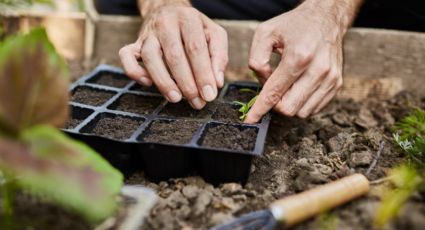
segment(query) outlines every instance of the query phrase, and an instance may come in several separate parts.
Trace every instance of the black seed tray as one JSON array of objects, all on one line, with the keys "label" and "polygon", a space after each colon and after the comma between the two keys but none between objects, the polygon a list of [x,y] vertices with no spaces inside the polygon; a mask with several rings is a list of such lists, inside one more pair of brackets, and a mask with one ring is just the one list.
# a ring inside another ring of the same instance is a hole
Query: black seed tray
[{"label": "black seed tray", "polygon": [[168,103],[154,87],[148,88],[139,86],[136,82],[129,80],[120,69],[105,65],[100,65],[94,71],[80,79],[71,85],[71,107],[72,115],[64,130],[67,134],[88,144],[96,150],[113,165],[127,175],[139,170],[144,170],[149,179],[155,182],[175,177],[182,177],[194,174],[199,174],[207,181],[213,184],[232,182],[246,183],[250,172],[252,158],[262,154],[270,120],[270,115],[266,115],[260,123],[251,125],[241,123],[238,119],[238,106],[233,101],[246,101],[253,96],[237,95],[240,88],[258,89],[256,84],[247,82],[237,82],[225,85],[220,92],[218,99],[209,104],[201,111],[194,110],[185,102],[174,104]]}]

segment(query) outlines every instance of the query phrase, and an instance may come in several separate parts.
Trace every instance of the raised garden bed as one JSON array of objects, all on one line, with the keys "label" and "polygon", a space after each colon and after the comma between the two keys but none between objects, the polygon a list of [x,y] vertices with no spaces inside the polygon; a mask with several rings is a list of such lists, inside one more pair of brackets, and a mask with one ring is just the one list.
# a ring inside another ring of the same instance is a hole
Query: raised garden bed
[{"label": "raised garden bed", "polygon": [[[151,91],[135,90],[137,83],[133,82],[127,84],[122,88],[115,86],[100,84],[102,77],[114,77],[123,75],[121,71],[107,66],[101,66],[90,74],[73,84],[71,90],[74,96],[71,105],[84,109],[94,111],[90,116],[83,118],[81,114],[73,113],[66,130],[69,134],[86,142],[99,152],[115,166],[121,170],[128,173],[134,170],[144,170],[152,181],[166,180],[170,178],[198,174],[211,183],[216,184],[224,182],[238,182],[245,183],[248,177],[252,158],[262,154],[270,116],[266,116],[260,123],[252,125],[241,124],[237,117],[238,107],[234,104],[225,101],[222,96],[227,94],[226,90],[235,87],[245,87],[248,83],[227,85],[214,103],[210,103],[201,110],[195,110],[185,101],[175,104],[167,103],[163,97]],[[234,115],[228,119],[224,118],[226,112]],[[247,87],[256,88],[252,83]],[[75,127],[74,123],[82,124]]]}]

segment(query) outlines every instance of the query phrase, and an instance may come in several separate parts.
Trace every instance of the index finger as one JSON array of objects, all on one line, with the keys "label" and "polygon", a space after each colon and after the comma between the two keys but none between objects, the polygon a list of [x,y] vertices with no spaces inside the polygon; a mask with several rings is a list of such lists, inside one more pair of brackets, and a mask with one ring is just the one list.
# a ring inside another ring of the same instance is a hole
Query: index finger
[{"label": "index finger", "polygon": [[252,106],[244,122],[247,123],[256,123],[271,109],[281,100],[283,95],[291,86],[305,70],[307,67],[307,62],[302,63],[291,57],[284,57],[281,61],[276,69],[265,83],[253,106]]}]

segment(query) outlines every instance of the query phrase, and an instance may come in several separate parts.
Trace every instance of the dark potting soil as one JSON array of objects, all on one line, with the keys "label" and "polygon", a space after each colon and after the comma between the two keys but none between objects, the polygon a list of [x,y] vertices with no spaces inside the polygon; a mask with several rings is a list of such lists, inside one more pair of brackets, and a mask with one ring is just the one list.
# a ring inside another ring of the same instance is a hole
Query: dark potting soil
[{"label": "dark potting soil", "polygon": [[[56,206],[40,200],[34,197],[17,192],[14,203],[13,230],[27,230],[31,229],[36,230],[87,230],[94,229],[83,218],[71,212],[65,210]],[[4,219],[3,218],[1,208],[0,209],[0,225]],[[2,201],[1,194],[0,195],[0,202]]]},{"label": "dark potting soil", "polygon": [[[233,87],[229,87],[229,88],[225,96],[224,95],[224,99],[230,102],[238,101],[241,102],[245,103],[249,102],[252,98],[256,96],[256,93],[252,92],[242,92],[241,93],[240,88]],[[257,89],[253,89],[254,91]]]},{"label": "dark potting soil", "polygon": [[256,128],[241,128],[233,126],[225,125],[218,125],[214,127],[207,128],[205,132],[206,132],[201,144],[203,146],[225,149],[240,150],[245,150],[249,151],[254,149],[256,140],[257,132]]},{"label": "dark potting soil", "polygon": [[145,132],[140,139],[146,142],[152,142],[168,144],[184,144],[188,143],[192,139],[193,135],[196,131],[201,125],[201,123],[194,121],[189,121],[181,120],[171,121],[157,120],[152,122],[152,123]]},{"label": "dark potting soil", "polygon": [[[199,177],[191,177],[171,179],[160,183],[151,183],[144,176],[143,171],[134,174],[125,182],[131,184],[142,184],[157,191],[160,199],[142,229],[180,229],[184,228],[207,229],[215,225],[220,224],[246,213],[266,208],[272,202],[282,197],[309,189],[324,183],[346,176],[355,172],[364,174],[371,166],[376,156],[381,141],[385,142],[383,150],[375,165],[367,176],[372,181],[386,177],[389,170],[403,160],[403,156],[392,142],[390,129],[401,113],[406,114],[412,109],[408,105],[419,105],[420,101],[410,94],[401,94],[388,101],[380,101],[372,98],[359,102],[348,100],[335,100],[320,113],[307,119],[288,118],[273,114],[263,156],[254,159],[249,180],[245,186],[235,183],[229,183],[216,187],[205,182]],[[334,229],[356,229],[365,230],[372,229],[373,219],[381,201],[375,192],[380,190],[382,185],[371,185],[371,193],[329,212],[337,221]],[[424,194],[420,194],[409,200],[399,216],[388,224],[389,229],[422,229],[425,222]],[[323,218],[317,217],[293,227],[297,230],[310,230],[321,229],[324,224]],[[366,114],[368,109],[371,114],[360,116],[360,113]],[[374,127],[366,127],[375,123]],[[220,136],[216,139],[224,139]]]},{"label": "dark potting soil", "polygon": [[214,109],[214,105],[211,104],[213,103],[209,103],[201,110],[196,110],[191,107],[187,102],[188,101],[182,101],[178,103],[168,103],[165,107],[159,114],[159,115],[172,117],[183,118],[194,118],[201,119],[208,118],[212,113]]},{"label": "dark potting soil", "polygon": [[115,93],[101,90],[97,90],[84,87],[79,87],[73,92],[71,97],[71,101],[78,102],[84,104],[95,106],[100,106],[104,104],[107,101],[114,96]]},{"label": "dark potting soil", "polygon": [[80,124],[83,120],[72,118],[71,118],[65,123],[64,128],[67,129],[72,129],[78,126],[78,124]]},{"label": "dark potting soil", "polygon": [[135,86],[130,87],[130,90],[141,92],[142,92],[159,93],[158,89],[155,86],[147,87],[137,84],[133,85]]},{"label": "dark potting soil", "polygon": [[225,104],[221,104],[217,106],[217,108],[212,117],[212,119],[228,123],[241,123],[240,117],[241,113],[238,110],[238,105]]},{"label": "dark potting soil", "polygon": [[102,136],[120,140],[124,140],[130,138],[133,133],[143,122],[143,121],[127,117],[119,116],[113,117],[103,117],[98,120],[94,126],[91,132],[92,133]]},{"label": "dark potting soil", "polygon": [[125,87],[131,80],[127,77],[124,75],[120,74],[102,73],[101,71],[100,75],[96,76],[87,82],[101,85],[111,86],[114,87],[121,88]]},{"label": "dark potting soil", "polygon": [[119,98],[118,101],[113,104],[110,108],[115,110],[119,110],[127,112],[135,113],[144,115],[151,114],[160,104],[162,100],[161,98],[157,97],[142,96],[138,95],[130,94],[125,94]]}]

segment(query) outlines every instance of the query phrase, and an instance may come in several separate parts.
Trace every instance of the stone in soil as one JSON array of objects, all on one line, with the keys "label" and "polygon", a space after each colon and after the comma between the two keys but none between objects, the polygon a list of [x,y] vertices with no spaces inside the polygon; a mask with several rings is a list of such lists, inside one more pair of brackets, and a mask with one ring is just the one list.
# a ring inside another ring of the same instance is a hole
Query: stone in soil
[{"label": "stone in soil", "polygon": [[131,80],[127,77],[126,76],[121,74],[117,74],[106,72],[101,72],[101,73],[88,81],[90,83],[92,83],[102,85],[110,86],[114,87],[121,88],[125,87]]},{"label": "stone in soil", "polygon": [[212,119],[228,123],[241,123],[240,116],[241,115],[237,108],[238,107],[237,105],[235,109],[234,106],[236,105],[226,104],[222,103],[224,104],[219,104],[218,103],[217,108],[212,117]]},{"label": "stone in soil", "polygon": [[150,114],[159,106],[162,101],[162,98],[156,97],[143,96],[132,94],[124,94],[115,102],[113,104],[110,108],[116,110],[145,115]]},{"label": "stone in soil", "polygon": [[201,126],[201,123],[195,121],[177,120],[173,121],[159,120],[155,120],[149,126],[141,136],[140,140],[147,142],[151,142],[169,144],[184,144],[189,143],[197,129]]},{"label": "stone in soil", "polygon": [[225,149],[248,151],[252,151],[254,148],[257,135],[257,131],[256,128],[250,128],[252,127],[244,128],[227,125],[218,125],[209,127],[205,132],[201,145],[204,146],[216,148]]},{"label": "stone in soil", "polygon": [[159,115],[163,116],[181,118],[191,118],[204,119],[210,117],[213,111],[213,107],[214,107],[211,103],[207,104],[204,108],[200,110],[196,110],[191,107],[188,103],[187,101],[182,101],[178,103],[168,103],[165,107],[159,114]]},{"label": "stone in soil", "polygon": [[72,93],[71,100],[71,101],[94,106],[101,106],[111,98],[113,97],[115,93],[108,91],[93,89],[92,89],[85,87],[79,87]]},{"label": "stone in soil", "polygon": [[134,131],[144,122],[141,120],[128,117],[119,116],[109,117],[105,116],[100,118],[95,124],[90,133],[93,133],[102,136],[120,140],[124,140],[130,138]]},{"label": "stone in soil", "polygon": [[[244,103],[245,103],[249,102],[252,98],[256,96],[256,93],[252,92],[242,92],[239,90],[244,88],[243,87],[239,88],[235,87],[229,87],[229,88],[224,97],[225,100],[231,102],[238,101]],[[248,87],[249,89],[253,89],[255,92],[256,90],[257,89]]]},{"label": "stone in soil", "polygon": [[362,151],[358,152],[355,152],[351,153],[351,155],[349,163],[351,167],[362,167],[369,166],[373,158],[372,155],[373,154],[369,151]]}]

